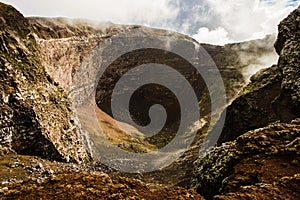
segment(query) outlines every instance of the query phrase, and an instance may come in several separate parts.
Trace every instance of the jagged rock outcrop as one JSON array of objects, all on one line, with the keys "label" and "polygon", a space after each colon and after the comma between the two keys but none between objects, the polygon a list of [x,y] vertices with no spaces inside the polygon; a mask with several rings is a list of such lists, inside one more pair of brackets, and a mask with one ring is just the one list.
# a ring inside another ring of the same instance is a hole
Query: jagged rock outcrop
[{"label": "jagged rock outcrop", "polygon": [[40,60],[37,45],[32,28],[26,18],[11,6],[0,3],[0,87],[0,152],[2,154],[8,151],[14,151],[20,154],[34,155],[53,160],[77,162],[89,161],[89,155],[83,142],[75,121],[76,119],[72,112],[71,104],[65,92],[53,80],[46,72]]},{"label": "jagged rock outcrop", "polygon": [[[259,185],[271,185],[275,182],[279,182],[283,179],[292,178],[295,174],[299,173],[300,149],[300,120],[298,119],[290,124],[277,123],[264,128],[255,130],[242,135],[232,142],[223,143],[222,146],[216,147],[207,155],[197,160],[194,172],[195,173],[194,186],[200,194],[209,199],[218,194],[243,193],[249,187],[259,187]],[[294,191],[293,188],[286,188],[294,193],[281,194],[282,199],[291,195],[300,195],[299,191]],[[276,197],[276,195],[272,196],[272,190],[266,191],[264,195],[269,196]],[[277,183],[277,187],[280,189],[281,185]],[[297,188],[298,181],[295,182]]]},{"label": "jagged rock outcrop", "polygon": [[282,74],[282,91],[280,95],[274,102],[274,108],[281,120],[287,122],[291,120],[296,117],[300,117],[300,52],[300,7],[293,12],[287,18],[281,22],[279,26],[279,30],[278,39],[275,45],[276,50],[280,57],[278,64],[278,66]]},{"label": "jagged rock outcrop", "polygon": [[299,16],[300,7],[279,24],[279,32],[278,39],[275,45],[276,49],[280,56],[278,64],[266,69],[262,70],[251,78],[251,82],[248,86],[244,88],[240,95],[227,109],[227,117],[221,137],[218,141],[219,145],[211,150],[212,151],[198,159],[195,163],[194,174],[194,186],[199,193],[210,199],[239,199],[244,198],[277,199],[297,199],[300,197],[299,186],[300,133],[300,125],[298,105],[299,79]]},{"label": "jagged rock outcrop", "polygon": [[293,176],[289,176],[283,177],[278,180],[268,184],[260,184],[249,186],[242,187],[240,191],[238,192],[233,193],[229,193],[225,195],[215,196],[214,199],[219,200],[224,199],[228,200],[233,199],[299,199],[300,197],[299,193],[300,187],[300,174],[296,174]]},{"label": "jagged rock outcrop", "polygon": [[222,133],[218,141],[219,145],[226,141],[230,141],[236,138],[247,131],[262,127],[272,122],[279,120],[279,118],[273,108],[272,103],[280,94],[281,90],[281,80],[282,82],[281,74],[277,66],[275,65],[270,68],[262,70],[250,78],[251,82],[241,91],[241,95],[236,99],[232,103],[227,109],[225,114],[223,111],[222,115],[226,114],[226,118]]},{"label": "jagged rock outcrop", "polygon": [[251,78],[251,83],[243,91],[240,95],[226,110],[227,113],[224,128],[218,142],[219,145],[224,142],[233,140],[240,135],[250,130],[257,128],[263,127],[278,120],[284,122],[288,122],[300,116],[299,103],[299,62],[299,28],[299,8],[284,19],[279,26],[279,32],[277,41],[275,45],[276,50],[280,57],[277,66],[261,71],[255,76]]}]

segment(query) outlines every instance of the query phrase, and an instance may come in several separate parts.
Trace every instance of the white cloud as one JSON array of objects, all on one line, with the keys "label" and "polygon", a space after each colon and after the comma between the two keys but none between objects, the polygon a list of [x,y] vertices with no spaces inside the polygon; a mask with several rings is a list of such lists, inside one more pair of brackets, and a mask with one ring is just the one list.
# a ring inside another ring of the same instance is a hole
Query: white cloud
[{"label": "white cloud", "polygon": [[26,16],[48,16],[57,17],[82,18],[100,21],[110,21],[115,23],[130,24],[146,24],[158,26],[163,26],[169,21],[177,16],[179,9],[169,4],[169,0],[93,0],[24,0],[0,0],[13,5],[18,9]]},{"label": "white cloud", "polygon": [[210,31],[208,28],[204,27],[202,28],[200,28],[197,32],[197,34],[192,35],[192,37],[201,43],[206,43],[218,45],[222,45],[232,42],[234,42],[228,38],[228,33],[224,28],[220,27],[216,28],[218,29],[212,30]]},{"label": "white cloud", "polygon": [[[262,38],[267,34],[269,34],[277,32],[277,26],[281,20],[287,16],[296,6],[291,6],[291,0],[225,0],[206,0],[209,7],[211,14],[215,17],[213,20],[211,17],[211,26],[217,26],[222,28],[228,31],[228,34],[224,41],[228,40],[239,41]],[[217,23],[214,22],[215,19],[216,18]]]},{"label": "white cloud", "polygon": [[101,21],[110,21],[114,23],[129,24],[138,24],[167,29],[187,34],[194,37],[201,42],[219,44],[261,38],[270,33],[275,33],[277,30],[277,24],[299,5],[300,0],[185,0],[88,0],[0,0],[0,1],[12,4],[26,16],[50,16],[55,17],[60,16],[72,18],[83,18]]}]

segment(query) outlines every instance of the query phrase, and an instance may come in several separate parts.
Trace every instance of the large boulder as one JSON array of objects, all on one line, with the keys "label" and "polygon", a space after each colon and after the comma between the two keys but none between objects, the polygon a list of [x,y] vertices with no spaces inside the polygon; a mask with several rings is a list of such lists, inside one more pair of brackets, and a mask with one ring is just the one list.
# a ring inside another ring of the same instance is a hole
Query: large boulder
[{"label": "large boulder", "polygon": [[280,23],[279,27],[279,31],[278,38],[275,45],[276,50],[280,57],[278,65],[283,77],[282,84],[282,90],[280,96],[275,100],[274,104],[274,108],[281,120],[287,122],[291,120],[296,117],[300,117],[300,7],[299,7]]},{"label": "large boulder", "polygon": [[[224,143],[220,146],[215,148],[208,154],[198,159],[195,163],[193,184],[195,188],[200,194],[209,199],[217,195],[229,195],[232,193],[250,193],[249,187],[258,188],[265,185],[275,190],[284,186],[279,184],[271,185],[277,182],[281,182],[284,179],[290,179],[299,172],[300,146],[300,120],[298,119],[290,124],[279,123],[268,126],[264,128],[251,131],[239,137],[234,141]],[[295,194],[299,196],[299,192],[295,191],[291,188],[284,188],[290,192],[282,194],[281,198],[288,198],[290,194]],[[264,195],[274,197],[277,193],[272,194],[272,190],[264,190]],[[299,187],[299,178],[293,180],[296,187]],[[256,189],[258,194],[259,189]]]},{"label": "large boulder", "polygon": [[273,109],[272,102],[280,95],[281,89],[281,84],[282,76],[276,64],[270,68],[261,70],[258,73],[251,77],[251,81],[241,92],[240,96],[235,99],[227,108],[226,113],[223,111],[222,115],[226,115],[226,120],[222,132],[218,141],[219,146],[224,142],[233,140],[247,131],[266,126],[268,124],[275,121],[280,120],[276,113]]}]

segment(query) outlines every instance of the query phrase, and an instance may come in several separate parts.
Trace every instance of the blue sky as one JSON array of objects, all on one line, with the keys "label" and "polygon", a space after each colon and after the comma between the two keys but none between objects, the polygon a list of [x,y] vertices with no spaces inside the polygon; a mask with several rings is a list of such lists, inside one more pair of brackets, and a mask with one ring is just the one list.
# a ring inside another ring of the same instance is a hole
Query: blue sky
[{"label": "blue sky", "polygon": [[216,44],[222,44],[253,39],[261,38],[268,34],[277,32],[277,24],[299,5],[300,0],[108,0],[17,0],[0,0],[1,2],[8,3],[14,6],[26,16],[64,17],[73,18],[81,18],[90,19],[98,21],[109,21],[114,23],[127,24],[138,24],[161,28],[175,31],[189,35],[201,42]]}]

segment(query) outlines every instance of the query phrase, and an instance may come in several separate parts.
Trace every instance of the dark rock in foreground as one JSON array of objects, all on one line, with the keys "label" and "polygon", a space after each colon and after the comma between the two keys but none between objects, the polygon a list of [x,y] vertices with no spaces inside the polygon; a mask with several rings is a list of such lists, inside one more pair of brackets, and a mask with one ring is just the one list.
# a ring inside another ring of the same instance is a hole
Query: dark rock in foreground
[{"label": "dark rock in foreground", "polygon": [[[270,188],[274,182],[280,182],[284,179],[291,179],[298,188],[299,184],[299,178],[293,179],[294,175],[299,174],[300,160],[300,121],[299,119],[290,124],[286,124],[278,123],[264,128],[249,132],[237,138],[236,141],[224,143],[219,147],[214,148],[209,154],[198,160],[195,164],[195,174],[194,185],[198,192],[207,198],[211,198],[215,195],[219,194],[244,193],[250,186],[254,188],[260,185],[269,185]],[[291,188],[284,188],[290,192],[282,195],[281,198],[289,197],[289,195],[296,195],[300,196],[299,190],[295,191]],[[264,195],[269,195],[275,198],[276,194],[273,195],[266,190]],[[281,185],[279,183],[275,186],[280,189]]]},{"label": "dark rock in foreground", "polygon": [[282,75],[282,90],[280,95],[274,102],[274,106],[277,113],[281,120],[287,122],[295,118],[300,116],[300,7],[299,7],[280,23],[279,28],[279,32],[277,41],[275,45],[276,50],[280,57],[278,65]]},{"label": "dark rock in foreground", "polygon": [[218,142],[219,146],[224,142],[231,141],[247,131],[266,126],[268,124],[275,121],[279,120],[279,117],[273,109],[272,102],[277,98],[281,91],[281,84],[282,78],[278,67],[275,65],[270,68],[262,70],[255,75],[250,78],[251,82],[242,91],[240,96],[232,102],[232,104],[227,108],[226,113],[226,119],[225,124]]}]

